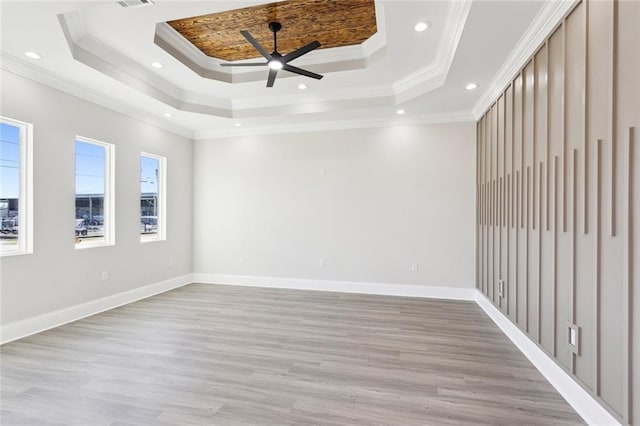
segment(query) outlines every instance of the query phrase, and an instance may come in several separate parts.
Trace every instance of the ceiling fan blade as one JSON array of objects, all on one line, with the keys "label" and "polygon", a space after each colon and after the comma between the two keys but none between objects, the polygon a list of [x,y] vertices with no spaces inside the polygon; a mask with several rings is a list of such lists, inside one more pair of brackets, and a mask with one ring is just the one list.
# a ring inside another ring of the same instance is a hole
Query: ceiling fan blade
[{"label": "ceiling fan blade", "polygon": [[271,60],[271,54],[260,45],[255,38],[253,38],[249,32],[245,30],[240,30],[241,34],[247,39],[258,52],[268,60]]},{"label": "ceiling fan blade", "polygon": [[318,74],[296,67],[288,64],[284,64],[283,69],[290,72],[309,77],[316,79],[322,79],[323,75]]},{"label": "ceiling fan blade", "polygon": [[316,40],[286,55],[282,59],[284,63],[286,63],[303,55],[321,46],[321,44]]},{"label": "ceiling fan blade", "polygon": [[265,66],[268,64],[266,63],[221,63],[219,65],[222,67],[245,66]]},{"label": "ceiling fan blade", "polygon": [[272,69],[270,69],[267,81],[266,87],[273,87],[278,70]]}]

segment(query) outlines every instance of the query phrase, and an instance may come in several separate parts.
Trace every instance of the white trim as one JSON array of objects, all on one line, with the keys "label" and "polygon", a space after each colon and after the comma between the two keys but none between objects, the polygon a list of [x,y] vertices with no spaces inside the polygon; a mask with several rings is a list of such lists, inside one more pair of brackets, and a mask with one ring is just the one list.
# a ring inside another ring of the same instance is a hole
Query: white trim
[{"label": "white trim", "polygon": [[444,26],[445,30],[438,46],[435,61],[416,71],[410,73],[396,81],[392,85],[396,100],[396,104],[401,104],[443,86],[446,80],[461,38],[472,3],[470,0],[458,0],[450,3]]},{"label": "white trim", "polygon": [[604,426],[621,425],[618,421],[551,358],[501,312],[476,288],[463,288],[357,282],[268,277],[193,273],[193,283],[294,289],[397,296],[435,298],[457,300],[474,300],[513,343],[530,361],[571,406],[589,425]]},{"label": "white trim", "polygon": [[500,311],[477,288],[463,287],[448,287],[324,280],[194,273],[174,278],[70,307],[23,320],[10,323],[0,327],[0,345],[102,312],[192,283],[292,289],[365,294],[475,301],[500,329],[584,420],[588,425],[605,426],[621,425],[618,421],[550,357]]},{"label": "white trim", "polygon": [[101,298],[87,302],[22,320],[13,322],[0,326],[0,344],[6,343],[53,328],[124,305],[155,295],[186,285],[191,283],[191,273],[156,283]]},{"label": "white trim", "polygon": [[[394,106],[441,87],[445,81],[454,57],[472,4],[471,0],[459,0],[449,4],[444,32],[439,42],[434,60],[425,66],[396,81],[391,81],[383,85],[357,89],[345,89],[324,93],[311,105],[296,96],[272,98],[258,101],[248,98],[237,100],[207,96],[187,90],[183,90],[93,37],[86,29],[78,11],[59,15],[59,19],[74,59],[122,83],[180,111],[193,112],[226,118],[264,116],[266,111],[270,114],[295,114],[347,109],[356,105],[366,107],[377,105]],[[208,58],[168,25],[163,23],[156,25],[154,43],[202,77],[228,82],[259,81],[264,78],[263,74],[250,69],[221,69],[219,60]],[[362,44],[317,51],[311,56],[302,60],[300,64],[315,65],[314,71],[327,73],[332,71],[362,68],[385,46],[386,40],[383,5],[381,1],[376,1],[378,31]]]},{"label": "white trim", "polygon": [[469,287],[456,287],[396,284],[386,283],[377,283],[290,278],[229,275],[198,273],[193,273],[193,283],[232,285],[241,286],[278,288],[349,293],[368,294],[413,297],[434,298],[475,301],[477,289]]},{"label": "white trim", "polygon": [[495,75],[493,80],[473,108],[474,121],[479,120],[485,112],[505,89],[516,75],[534,54],[546,38],[550,37],[552,31],[558,24],[573,8],[580,0],[557,0],[545,2],[541,9],[518,42],[514,47],[502,66]]},{"label": "white trim", "polygon": [[[105,152],[104,165],[104,182],[103,215],[104,240],[99,242],[94,242],[87,240],[76,242],[75,249],[84,249],[89,248],[115,245],[115,231],[116,227],[115,218],[116,218],[115,209],[115,145],[113,144],[77,135],[75,140],[76,148],[78,142],[94,145],[104,148]],[[74,165],[77,170],[77,157]]]},{"label": "white trim", "polygon": [[199,130],[194,132],[193,141],[200,141],[225,138],[229,138],[275,134],[305,133],[312,132],[337,130],[358,129],[436,124],[467,122],[475,122],[474,118],[470,113],[460,112],[452,112],[454,113],[427,115],[404,119],[400,119],[394,117],[387,120],[381,119],[346,120],[340,121],[328,121],[312,123],[293,124],[272,126],[262,126],[254,128],[246,127],[231,129]]},{"label": "white trim", "polygon": [[513,343],[518,348],[583,419],[587,424],[601,426],[620,425],[620,423],[551,358],[487,299],[478,289],[476,302]]},{"label": "white trim", "polygon": [[124,100],[109,97],[91,88],[29,63],[6,52],[0,52],[0,68],[17,75],[69,94],[94,104],[99,105],[147,124],[192,140],[193,131],[168,120],[164,120],[155,115],[127,104]]},{"label": "white trim", "polygon": [[[158,189],[156,203],[157,201],[157,231],[155,235],[150,235],[140,234],[140,242],[166,241],[166,205],[166,185],[167,159],[166,157],[146,152],[141,152],[139,157],[147,157],[158,161],[158,172],[157,170]],[[140,188],[140,192],[142,195],[142,188]]]},{"label": "white trim", "polygon": [[33,253],[33,124],[9,118],[4,116],[0,116],[0,122],[19,129],[18,164],[18,232],[17,247],[8,249],[0,249],[0,257],[18,255],[29,254]]}]

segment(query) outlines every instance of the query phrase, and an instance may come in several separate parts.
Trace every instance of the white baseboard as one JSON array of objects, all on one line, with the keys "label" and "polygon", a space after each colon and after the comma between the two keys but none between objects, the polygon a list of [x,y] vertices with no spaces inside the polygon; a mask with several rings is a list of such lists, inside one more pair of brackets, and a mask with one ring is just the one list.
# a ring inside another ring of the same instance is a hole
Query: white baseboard
[{"label": "white baseboard", "polygon": [[6,324],[0,327],[0,345],[62,325],[71,322],[148,297],[192,283],[191,273],[167,280],[105,297],[26,319]]},{"label": "white baseboard", "polygon": [[432,298],[475,301],[516,346],[531,362],[589,425],[603,426],[620,425],[618,421],[576,382],[524,333],[500,311],[476,288],[464,288],[357,282],[247,276],[194,273],[160,282],[31,318],[7,324],[0,327],[0,344],[5,343],[74,321],[148,297],[192,283],[214,284],[308,290],[350,293]]},{"label": "white baseboard", "polygon": [[279,288],[335,292],[415,297],[434,298],[476,301],[476,288],[470,288],[445,287],[379,283],[343,281],[266,277],[211,274],[193,273],[193,283],[214,284],[259,287]]},{"label": "white baseboard", "polygon": [[477,291],[476,302],[495,323],[564,398],[583,419],[588,425],[603,426],[621,425],[618,421],[576,382],[550,357],[509,319],[487,299],[483,293]]}]

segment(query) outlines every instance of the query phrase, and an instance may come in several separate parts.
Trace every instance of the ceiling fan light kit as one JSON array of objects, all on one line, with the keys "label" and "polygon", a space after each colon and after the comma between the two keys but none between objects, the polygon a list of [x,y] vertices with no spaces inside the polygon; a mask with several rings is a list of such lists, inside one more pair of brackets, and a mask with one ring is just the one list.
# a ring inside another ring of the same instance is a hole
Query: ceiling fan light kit
[{"label": "ceiling fan light kit", "polygon": [[274,50],[270,53],[246,30],[239,31],[245,38],[267,61],[262,63],[221,63],[221,67],[244,66],[269,66],[269,72],[266,87],[273,87],[278,71],[282,69],[296,74],[316,79],[323,79],[322,75],[290,65],[289,62],[317,48],[321,45],[317,40],[310,43],[296,50],[285,55],[281,55],[277,49],[277,33],[283,26],[278,22],[270,22],[268,26],[273,35]]}]

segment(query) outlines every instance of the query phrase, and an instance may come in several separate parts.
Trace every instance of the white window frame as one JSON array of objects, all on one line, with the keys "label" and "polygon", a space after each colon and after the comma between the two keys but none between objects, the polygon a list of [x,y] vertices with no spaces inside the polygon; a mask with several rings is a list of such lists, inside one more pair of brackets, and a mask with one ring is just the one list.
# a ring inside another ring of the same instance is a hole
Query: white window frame
[{"label": "white window frame", "polygon": [[33,124],[9,118],[4,116],[0,116],[0,122],[16,127],[20,128],[19,151],[19,194],[18,209],[19,213],[18,234],[18,243],[15,248],[7,249],[0,249],[0,257],[33,253]]},{"label": "white window frame", "polygon": [[[75,243],[75,249],[83,249],[115,245],[115,145],[113,144],[77,135],[74,141],[74,153],[75,155],[75,144],[79,142],[97,145],[105,148],[105,182],[103,206],[104,212],[104,241],[96,242],[89,242],[85,240]],[[77,166],[74,155],[74,177]],[[75,202],[75,195],[76,189],[74,186],[74,204]]]},{"label": "white window frame", "polygon": [[[146,152],[141,152],[140,157],[146,157],[158,160],[158,190],[157,209],[158,213],[157,224],[157,234],[140,234],[140,242],[144,243],[158,241],[166,241],[166,187],[167,165],[167,161],[166,157]],[[140,191],[139,200],[141,199],[142,192]],[[138,200],[138,206],[140,203]]]}]

